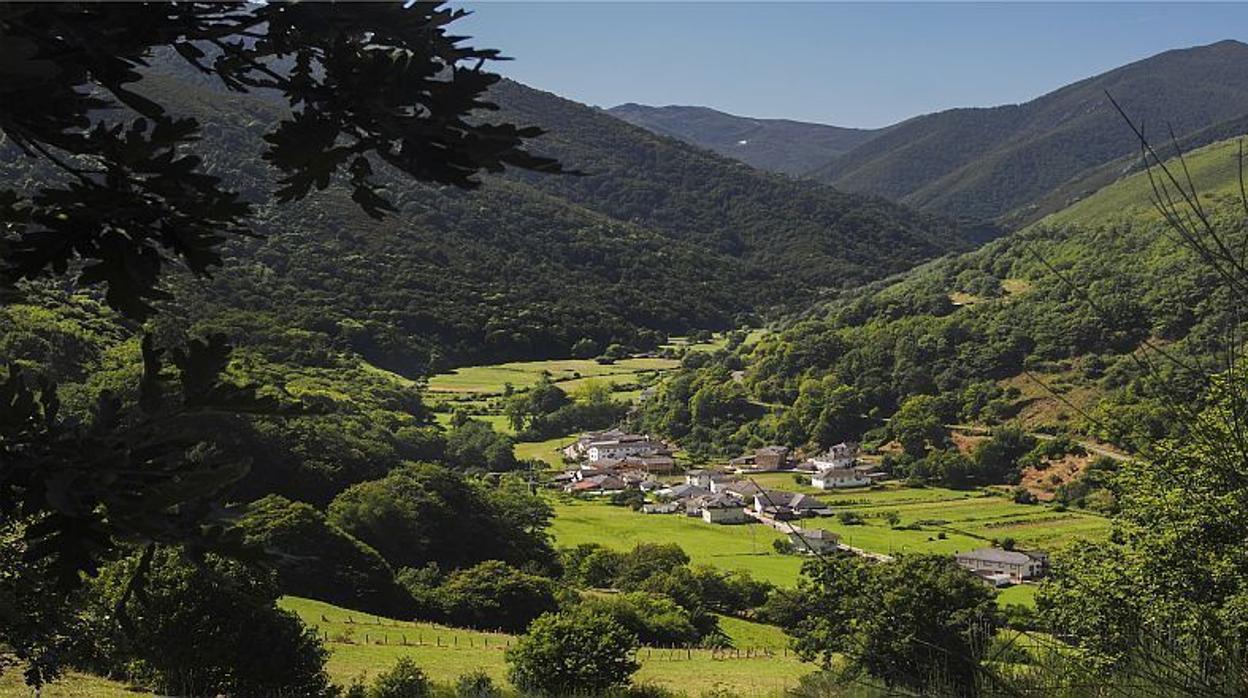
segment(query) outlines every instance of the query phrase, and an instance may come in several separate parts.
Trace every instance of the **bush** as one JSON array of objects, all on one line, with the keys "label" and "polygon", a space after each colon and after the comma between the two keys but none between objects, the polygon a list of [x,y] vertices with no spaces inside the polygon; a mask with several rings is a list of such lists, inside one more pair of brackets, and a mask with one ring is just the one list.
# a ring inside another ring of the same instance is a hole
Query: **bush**
[{"label": "bush", "polygon": [[844,525],[862,525],[864,522],[863,518],[858,512],[850,511],[843,511],[837,514],[838,522]]},{"label": "bush", "polygon": [[556,695],[579,694],[597,695],[609,690],[625,686],[640,666],[635,657],[637,638],[608,615],[585,611],[573,611],[556,614],[547,614],[533,622],[529,630],[507,654],[510,681],[522,691]]},{"label": "bush", "polygon": [[445,619],[453,625],[510,632],[523,632],[535,618],[557,609],[553,584],[549,579],[525,573],[498,561],[485,561],[471,568],[452,573],[436,592]]},{"label": "bush", "polygon": [[250,504],[238,525],[245,535],[246,542],[274,553],[279,585],[283,593],[312,598],[377,614],[395,615],[408,612],[411,601],[394,580],[394,572],[377,551],[326,521],[325,516],[310,505],[272,495]]},{"label": "bush", "polygon": [[700,639],[698,630],[693,624],[688,611],[666,596],[642,592],[632,592],[618,595],[590,597],[583,601],[582,605],[586,611],[608,616],[635,635],[642,644],[656,646],[681,646],[694,644]]},{"label": "bush", "polygon": [[368,692],[368,698],[426,698],[431,695],[431,685],[424,673],[410,657],[402,657],[388,670],[378,675]]},{"label": "bush", "polygon": [[460,676],[456,681],[454,694],[456,698],[502,698],[503,694],[488,675],[481,671],[477,671]]},{"label": "bush", "polygon": [[[128,677],[159,693],[203,695],[286,695],[317,696],[333,694],[324,667],[327,654],[314,631],[307,629],[294,614],[275,607],[279,592],[272,575],[254,570],[238,562],[209,555],[198,565],[186,561],[177,549],[161,547],[130,556],[107,566],[89,587],[84,612],[91,630],[83,636],[84,648],[78,663],[98,673]],[[131,580],[144,566],[148,567],[138,592],[131,592]],[[126,628],[118,621],[117,612],[124,614]]]}]

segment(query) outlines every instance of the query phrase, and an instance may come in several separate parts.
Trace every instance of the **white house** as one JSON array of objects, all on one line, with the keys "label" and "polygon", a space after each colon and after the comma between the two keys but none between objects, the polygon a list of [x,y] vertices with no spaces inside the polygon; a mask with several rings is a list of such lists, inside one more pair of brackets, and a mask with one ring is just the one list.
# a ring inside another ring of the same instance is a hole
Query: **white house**
[{"label": "white house", "polygon": [[685,473],[685,483],[691,485],[706,488],[713,492],[717,492],[725,485],[736,480],[735,477],[723,472],[715,470],[694,470]]},{"label": "white house", "polygon": [[823,453],[813,457],[808,462],[808,466],[816,471],[831,469],[845,469],[854,467],[857,462],[858,448],[856,444],[844,442],[833,446]]},{"label": "white house", "polygon": [[789,542],[799,553],[818,554],[834,551],[839,547],[839,536],[832,532],[821,529],[802,529],[789,533]]},{"label": "white house", "polygon": [[811,486],[823,490],[858,487],[862,487],[871,484],[872,480],[864,470],[859,468],[829,468],[818,471],[811,476]]},{"label": "white house", "polygon": [[661,444],[652,440],[647,436],[627,434],[612,438],[590,442],[586,450],[589,462],[595,462],[601,460],[618,459],[645,454],[652,454],[660,449]]},{"label": "white house", "polygon": [[954,555],[959,565],[988,579],[1001,574],[1007,575],[1011,581],[1015,583],[1042,576],[1047,571],[1048,563],[1047,554],[1039,551],[1016,551],[988,547]]},{"label": "white house", "polygon": [[712,495],[703,499],[700,503],[702,519],[707,523],[728,524],[743,523],[749,519],[741,502],[732,496],[722,495]]}]

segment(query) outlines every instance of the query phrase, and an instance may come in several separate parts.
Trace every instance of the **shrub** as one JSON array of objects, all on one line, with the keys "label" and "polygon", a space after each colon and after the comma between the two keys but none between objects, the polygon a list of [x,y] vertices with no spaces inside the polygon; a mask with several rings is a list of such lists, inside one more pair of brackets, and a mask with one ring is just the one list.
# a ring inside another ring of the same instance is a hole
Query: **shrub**
[{"label": "shrub", "polygon": [[390,669],[378,675],[368,692],[368,698],[426,698],[431,695],[431,688],[430,683],[424,673],[410,657],[401,657]]},{"label": "shrub", "polygon": [[579,694],[597,695],[614,688],[625,686],[640,666],[635,657],[637,638],[609,616],[595,612],[573,611],[557,614],[547,614],[534,621],[529,630],[507,654],[510,681],[522,691],[556,695]]},{"label": "shrub", "polygon": [[586,611],[607,615],[635,635],[642,644],[657,646],[678,646],[696,643],[700,638],[688,611],[666,596],[642,592],[633,592],[619,595],[591,597],[583,601],[583,606]]},{"label": "shrub", "polygon": [[[238,562],[209,555],[199,564],[189,563],[177,549],[161,547],[127,557],[106,567],[89,587],[84,612],[91,630],[82,638],[86,647],[78,662],[99,673],[127,676],[160,693],[211,695],[215,694],[250,695],[291,694],[305,696],[331,695],[332,691],[324,667],[327,654],[314,631],[305,628],[296,615],[275,607],[279,591],[271,574],[258,572]],[[146,565],[140,592],[131,592],[131,580]],[[118,621],[117,612],[124,614],[126,629]]]},{"label": "shrub", "polygon": [[460,676],[456,681],[454,694],[456,698],[502,698],[503,694],[488,675],[480,671],[476,671]]},{"label": "shrub", "polygon": [[250,504],[238,525],[245,535],[245,542],[273,552],[279,585],[283,593],[307,597],[378,614],[399,614],[407,611],[411,601],[394,580],[394,572],[377,551],[326,521],[325,516],[310,505],[272,495]]},{"label": "shrub", "polygon": [[862,525],[864,522],[862,517],[858,512],[852,511],[843,511],[837,514],[838,522],[844,525]]},{"label": "shrub", "polygon": [[470,568],[452,573],[436,592],[445,618],[450,624],[485,629],[498,629],[510,632],[523,632],[535,618],[557,609],[553,585],[549,579],[525,573],[498,561],[487,561]]}]

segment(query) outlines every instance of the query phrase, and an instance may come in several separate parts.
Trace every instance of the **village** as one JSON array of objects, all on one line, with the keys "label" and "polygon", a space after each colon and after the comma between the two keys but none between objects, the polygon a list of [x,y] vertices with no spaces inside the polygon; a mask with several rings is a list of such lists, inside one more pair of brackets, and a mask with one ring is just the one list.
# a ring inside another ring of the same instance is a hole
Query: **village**
[{"label": "village", "polygon": [[[841,442],[818,454],[803,459],[786,446],[766,445],[718,467],[681,469],[669,444],[648,435],[630,433],[617,429],[583,433],[560,451],[569,467],[551,479],[552,486],[572,495],[585,498],[608,497],[617,502],[630,502],[641,514],[689,517],[716,526],[751,524],[767,525],[788,537],[788,550],[803,555],[852,554],[883,562],[891,561],[894,556],[853,546],[836,533],[819,527],[799,525],[805,520],[836,516],[832,506],[814,495],[761,486],[754,476],[787,472],[810,487],[822,491],[862,490],[887,480],[888,475],[862,459],[857,443]],[[1021,550],[1008,543],[1002,546],[988,546],[952,554],[958,563],[994,587],[1006,587],[1042,578],[1048,570],[1048,553],[1040,550]]]}]

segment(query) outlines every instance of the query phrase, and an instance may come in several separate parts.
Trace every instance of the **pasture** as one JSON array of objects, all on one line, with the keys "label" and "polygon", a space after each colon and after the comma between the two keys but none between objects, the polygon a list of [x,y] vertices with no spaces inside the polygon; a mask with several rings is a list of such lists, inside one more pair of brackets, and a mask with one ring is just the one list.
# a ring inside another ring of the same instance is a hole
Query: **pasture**
[{"label": "pasture", "polygon": [[[655,383],[661,374],[677,366],[677,360],[660,358],[628,358],[606,365],[590,360],[570,359],[505,363],[462,368],[430,377],[425,395],[426,401],[440,411],[435,412],[435,420],[444,427],[449,425],[453,408],[467,410],[473,418],[488,422],[500,433],[513,434],[513,430],[506,417],[500,413],[499,399],[506,393],[508,384],[515,390],[527,390],[547,376],[568,394],[573,394],[592,380],[610,385],[613,399],[625,402],[636,401],[641,395],[641,386]],[[571,440],[572,434],[540,442],[518,442],[515,447],[517,458],[542,460],[555,467],[562,465],[559,448]]]},{"label": "pasture", "polygon": [[755,577],[783,586],[795,585],[803,558],[776,553],[772,546],[773,541],[787,538],[782,533],[760,524],[722,525],[707,524],[698,518],[664,514],[645,514],[600,502],[581,501],[561,496],[552,502],[556,513],[551,529],[556,545],[569,547],[585,543],[597,543],[613,549],[628,550],[640,543],[674,543],[680,545],[695,564],[708,564],[726,570],[738,569],[748,571]]},{"label": "pasture", "polygon": [[[347,686],[356,678],[365,681],[391,666],[401,656],[411,656],[434,682],[449,683],[468,672],[483,671],[500,684],[506,685],[505,650],[516,642],[516,636],[446,627],[436,624],[399,621],[359,613],[310,599],[284,597],[279,605],[298,614],[305,623],[322,634],[330,653],[328,668],[332,681]],[[780,696],[785,688],[795,685],[799,676],[813,670],[790,653],[779,629],[737,619],[721,618],[722,627],[742,652],[723,652],[642,648],[637,655],[642,665],[634,680],[696,695],[715,686],[742,696]]]},{"label": "pasture", "polygon": [[[1013,538],[1018,546],[1054,550],[1080,539],[1097,540],[1108,534],[1108,519],[1080,511],[1061,511],[1045,505],[1023,505],[982,490],[961,491],[942,488],[914,488],[887,486],[872,489],[817,494],[837,512],[850,511],[860,514],[863,524],[843,524],[836,516],[806,519],[798,524],[805,528],[820,528],[837,533],[846,544],[873,552],[889,554],[908,553],[952,554],[990,545],[992,541]],[[803,558],[775,553],[771,543],[786,536],[762,524],[716,525],[680,515],[648,515],[604,503],[560,497],[553,502],[556,514],[551,530],[557,545],[566,546],[596,542],[622,551],[642,542],[679,544],[694,562],[747,571],[756,577],[785,587],[795,585]],[[753,477],[761,485],[794,489],[790,474],[770,474]],[[889,522],[890,515],[897,516],[897,528]]]},{"label": "pasture", "polygon": [[593,378],[616,384],[635,382],[640,375],[668,370],[677,366],[678,362],[672,359],[654,358],[629,358],[605,365],[592,360],[571,359],[504,363],[460,368],[430,377],[427,388],[432,397],[466,396],[502,396],[507,383],[517,390],[527,389],[538,383],[544,375],[549,375],[550,379],[570,391],[575,389],[578,383]]}]

